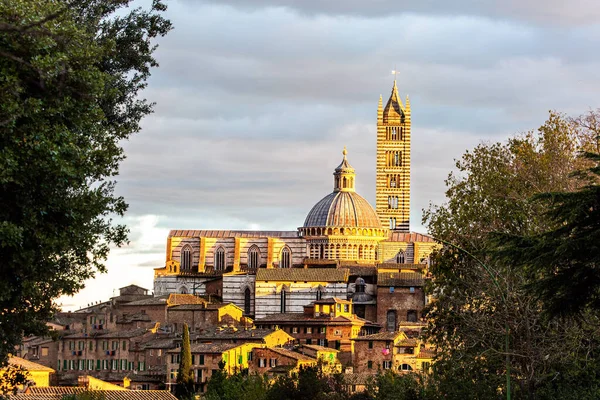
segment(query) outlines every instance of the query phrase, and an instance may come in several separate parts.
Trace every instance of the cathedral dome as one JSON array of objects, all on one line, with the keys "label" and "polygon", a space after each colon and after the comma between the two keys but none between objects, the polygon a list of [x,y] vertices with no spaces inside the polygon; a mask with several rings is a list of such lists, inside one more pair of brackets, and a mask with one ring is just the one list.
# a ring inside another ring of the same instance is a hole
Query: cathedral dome
[{"label": "cathedral dome", "polygon": [[365,228],[376,228],[381,229],[381,223],[375,211],[368,201],[355,192],[349,191],[338,191],[329,194],[319,201],[311,210],[307,216],[303,227],[342,227]]},{"label": "cathedral dome", "polygon": [[346,156],[347,152],[344,147],[342,163],[335,169],[334,176],[334,191],[322,199],[312,208],[307,217],[303,226],[306,227],[338,227],[361,228],[382,228],[380,221],[375,211],[368,201],[356,193],[354,187],[355,181],[355,171],[349,163]]}]

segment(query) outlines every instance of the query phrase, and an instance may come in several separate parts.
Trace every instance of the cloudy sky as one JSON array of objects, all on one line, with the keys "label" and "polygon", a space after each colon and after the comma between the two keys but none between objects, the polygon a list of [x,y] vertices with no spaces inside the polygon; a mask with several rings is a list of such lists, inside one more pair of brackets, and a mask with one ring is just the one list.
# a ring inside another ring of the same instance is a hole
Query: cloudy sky
[{"label": "cloudy sky", "polygon": [[153,269],[163,266],[167,233],[171,229],[252,229],[293,230],[302,224],[309,209],[332,189],[332,171],[340,161],[342,147],[347,146],[349,159],[357,172],[357,191],[374,204],[376,108],[380,93],[386,101],[393,83],[392,69],[399,69],[398,84],[402,97],[410,96],[412,111],[412,194],[411,229],[423,232],[421,209],[444,201],[444,180],[462,152],[482,142],[496,141],[541,126],[551,108],[573,116],[600,105],[600,3],[596,0],[415,1],[393,0],[212,0],[169,0],[167,13],[176,28],[160,42],[156,56],[161,66],[154,72],[144,96],[157,103],[154,114],[143,121],[143,130],[124,145],[128,159],[122,164],[117,191],[131,204],[124,222],[131,228],[130,245],[113,251],[108,261],[109,272],[88,283],[87,288],[73,298],[60,299],[66,310],[110,297],[115,289],[133,283],[152,289]]}]

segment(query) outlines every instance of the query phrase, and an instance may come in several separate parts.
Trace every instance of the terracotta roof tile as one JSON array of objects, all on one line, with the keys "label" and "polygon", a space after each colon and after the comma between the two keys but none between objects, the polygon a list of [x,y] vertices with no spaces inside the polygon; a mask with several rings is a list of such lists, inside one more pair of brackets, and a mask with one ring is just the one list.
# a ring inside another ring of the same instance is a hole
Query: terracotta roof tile
[{"label": "terracotta roof tile", "polygon": [[412,232],[409,233],[405,232],[390,231],[389,238],[388,236],[388,241],[397,242],[408,242],[406,243],[418,242],[435,243],[434,238],[428,235]]},{"label": "terracotta roof tile", "polygon": [[331,282],[346,282],[348,278],[348,269],[322,268],[297,268],[271,269],[259,268],[256,273],[256,281],[290,281]]},{"label": "terracotta roof tile", "polygon": [[408,287],[422,287],[424,283],[424,277],[422,273],[416,272],[402,272],[398,273],[380,272],[377,279],[377,286],[394,286],[399,287],[403,286]]},{"label": "terracotta roof tile", "polygon": [[191,353],[220,353],[242,345],[243,344],[221,343],[194,343],[196,344],[191,344],[190,349],[191,347]]},{"label": "terracotta roof tile", "polygon": [[[167,391],[161,390],[99,390],[93,392],[101,395],[103,399],[108,400],[173,400],[177,399],[172,394]],[[17,400],[61,400],[65,395],[72,394],[78,394],[86,392],[86,389],[81,387],[30,387],[28,392],[10,396],[9,398]]]},{"label": "terracotta roof tile", "polygon": [[300,353],[282,348],[272,348],[274,347],[268,349],[272,351],[283,356],[295,359],[299,361],[308,362],[316,362],[316,359]]},{"label": "terracotta roof tile", "polygon": [[392,341],[405,335],[401,332],[381,332],[379,333],[357,337],[352,340],[359,341]]}]

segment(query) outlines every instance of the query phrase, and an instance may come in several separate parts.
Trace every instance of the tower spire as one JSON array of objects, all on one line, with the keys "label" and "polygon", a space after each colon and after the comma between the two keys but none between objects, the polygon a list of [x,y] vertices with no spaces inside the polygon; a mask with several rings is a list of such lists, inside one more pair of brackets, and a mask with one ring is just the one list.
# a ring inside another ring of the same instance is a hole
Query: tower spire
[{"label": "tower spire", "polygon": [[[394,79],[392,90],[385,108],[381,111],[381,101],[378,107],[377,134],[376,201],[376,211],[383,226],[395,231],[408,232],[410,227],[409,223],[410,211],[410,155],[411,127],[410,104],[407,97],[405,108],[398,93],[397,80]],[[398,72],[394,70],[395,79]]]}]

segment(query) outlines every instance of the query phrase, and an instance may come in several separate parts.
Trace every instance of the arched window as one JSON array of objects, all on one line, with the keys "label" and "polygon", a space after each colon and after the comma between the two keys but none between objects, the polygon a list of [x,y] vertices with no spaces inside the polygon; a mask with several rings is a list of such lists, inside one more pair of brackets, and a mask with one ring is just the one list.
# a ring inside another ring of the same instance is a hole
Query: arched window
[{"label": "arched window", "polygon": [[248,268],[250,269],[254,269],[259,268],[260,262],[260,254],[259,250],[257,246],[253,246],[249,249],[248,254]]},{"label": "arched window", "polygon": [[345,177],[343,177],[343,188],[347,188],[347,178]]},{"label": "arched window", "polygon": [[246,288],[244,292],[244,312],[246,315],[250,315],[251,313],[251,293],[249,288]]},{"label": "arched window", "polygon": [[283,268],[290,268],[291,266],[291,251],[287,246],[285,247],[284,247],[281,253],[281,258],[280,267]]},{"label": "arched window", "polygon": [[396,229],[396,218],[392,217],[389,220],[390,229]]},{"label": "arched window", "polygon": [[396,256],[396,263],[402,264],[405,263],[405,253],[403,251],[399,251]]},{"label": "arched window", "polygon": [[180,263],[180,269],[183,271],[187,271],[191,270],[192,258],[192,251],[191,246],[187,245],[182,248],[181,252]]},{"label": "arched window", "polygon": [[225,268],[225,250],[223,247],[219,247],[215,252],[214,257],[214,266],[215,270],[220,271],[224,270]]},{"label": "arched window", "polygon": [[321,300],[323,295],[323,290],[320,286],[317,290],[316,295],[316,300]]},{"label": "arched window", "polygon": [[286,311],[286,307],[287,293],[285,289],[282,289],[280,295],[280,311],[281,313],[285,313]]},{"label": "arched window", "polygon": [[179,293],[184,294],[188,294],[188,290],[185,286],[181,286],[183,287],[180,287]]},{"label": "arched window", "polygon": [[392,332],[396,330],[396,311],[394,310],[388,310],[387,313],[386,323],[386,327],[387,331]]}]

